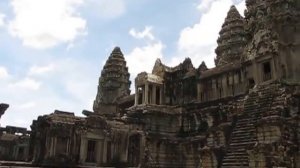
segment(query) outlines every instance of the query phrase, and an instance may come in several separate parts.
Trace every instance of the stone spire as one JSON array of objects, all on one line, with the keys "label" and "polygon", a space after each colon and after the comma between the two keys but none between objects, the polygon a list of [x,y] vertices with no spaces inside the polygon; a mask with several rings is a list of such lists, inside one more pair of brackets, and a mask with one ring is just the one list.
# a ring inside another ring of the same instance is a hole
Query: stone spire
[{"label": "stone spire", "polygon": [[117,99],[126,96],[130,95],[130,85],[131,83],[129,79],[130,75],[126,66],[126,62],[120,48],[119,47],[115,47],[105,64],[101,73],[101,75],[99,79],[98,92],[93,106],[94,112],[107,114],[110,113],[115,113],[117,109]]},{"label": "stone spire", "polygon": [[202,63],[199,65],[198,70],[200,72],[202,72],[208,70],[208,69],[205,62],[203,60]]},{"label": "stone spire", "polygon": [[224,65],[225,64],[240,60],[246,41],[244,37],[245,35],[244,24],[244,20],[242,16],[239,13],[235,6],[231,6],[224,23],[223,23],[221,31],[219,33],[219,37],[217,41],[218,45],[218,46],[215,51],[217,55],[215,62],[216,66]]}]

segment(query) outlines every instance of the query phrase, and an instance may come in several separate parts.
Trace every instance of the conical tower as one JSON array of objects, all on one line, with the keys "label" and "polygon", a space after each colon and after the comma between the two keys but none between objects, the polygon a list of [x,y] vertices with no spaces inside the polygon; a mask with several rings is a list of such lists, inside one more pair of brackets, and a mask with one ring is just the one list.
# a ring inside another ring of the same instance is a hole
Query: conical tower
[{"label": "conical tower", "polygon": [[130,95],[130,85],[131,83],[129,79],[130,75],[126,66],[126,62],[120,48],[119,47],[115,47],[105,64],[101,73],[101,75],[99,79],[98,92],[93,106],[94,112],[98,113],[109,114],[113,114],[117,112],[117,100],[122,97]]},{"label": "conical tower", "polygon": [[244,25],[244,19],[239,13],[235,6],[231,6],[221,30],[219,33],[219,37],[217,41],[218,45],[218,46],[215,51],[217,55],[215,62],[216,66],[218,66],[233,62],[240,60],[244,48],[246,43]]}]

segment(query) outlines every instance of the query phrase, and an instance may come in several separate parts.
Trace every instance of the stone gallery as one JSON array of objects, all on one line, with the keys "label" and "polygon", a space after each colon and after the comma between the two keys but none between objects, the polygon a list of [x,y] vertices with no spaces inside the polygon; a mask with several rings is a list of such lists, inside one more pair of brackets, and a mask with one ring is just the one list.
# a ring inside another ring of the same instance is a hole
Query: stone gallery
[{"label": "stone gallery", "polygon": [[176,67],[169,67],[157,59],[153,68],[152,73],[142,72],[135,77],[135,94],[131,94],[130,87],[131,83],[125,59],[120,48],[115,46],[104,66],[99,79],[98,91],[93,106],[93,111],[83,111],[84,117],[75,116],[74,113],[56,110],[51,114],[38,117],[31,125],[31,130],[27,160],[38,166],[83,166],[116,167],[196,168],[200,167],[207,168],[234,168],[251,167],[255,168],[276,167],[295,168],[300,167],[300,155],[299,151],[300,133],[299,125],[300,90],[300,0],[246,0],[245,18],[241,16],[235,6],[231,7],[220,31],[217,43],[215,63],[216,67],[208,70],[204,62],[196,68],[188,57]]}]

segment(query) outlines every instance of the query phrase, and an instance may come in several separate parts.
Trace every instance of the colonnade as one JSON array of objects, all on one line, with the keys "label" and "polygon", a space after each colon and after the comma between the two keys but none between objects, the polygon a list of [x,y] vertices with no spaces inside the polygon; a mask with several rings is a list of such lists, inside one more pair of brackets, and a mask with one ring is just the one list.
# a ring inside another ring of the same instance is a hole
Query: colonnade
[{"label": "colonnade", "polygon": [[[155,104],[159,105],[163,104],[163,90],[162,85],[160,85],[152,83],[146,82],[144,85],[136,86],[135,95],[135,105],[144,104]],[[142,97],[142,101],[141,102],[139,101]]]}]

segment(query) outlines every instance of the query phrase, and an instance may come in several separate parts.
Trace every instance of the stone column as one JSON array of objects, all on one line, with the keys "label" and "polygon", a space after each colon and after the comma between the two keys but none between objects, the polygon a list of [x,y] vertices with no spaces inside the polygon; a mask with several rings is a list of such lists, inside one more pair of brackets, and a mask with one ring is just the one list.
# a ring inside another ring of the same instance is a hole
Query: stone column
[{"label": "stone column", "polygon": [[164,103],[163,98],[163,89],[162,84],[160,87],[159,85],[160,93],[160,100],[159,104],[162,105]]},{"label": "stone column", "polygon": [[50,149],[49,147],[50,152],[49,154],[51,158],[52,155],[53,157],[53,137],[50,137]]},{"label": "stone column", "polygon": [[152,104],[156,104],[156,85],[152,85]]},{"label": "stone column", "polygon": [[53,152],[53,156],[57,155],[56,154],[56,151],[57,139],[58,138],[54,137],[54,141],[53,150],[54,148]]},{"label": "stone column", "polygon": [[253,77],[255,81],[255,85],[256,85],[261,82],[261,75],[259,73],[258,67],[259,69],[260,67],[259,68],[256,61],[253,61]]},{"label": "stone column", "polygon": [[277,79],[277,76],[275,64],[275,60],[273,58],[270,63],[271,65],[271,79]]},{"label": "stone column", "polygon": [[85,138],[81,137],[80,153],[80,163],[84,163],[86,159],[87,155],[86,157],[87,151],[87,140]]},{"label": "stone column", "polygon": [[142,88],[142,104],[146,103],[145,102],[145,84]]},{"label": "stone column", "polygon": [[139,160],[140,158],[139,162],[139,165],[141,165],[144,158],[146,143],[146,138],[144,134],[141,134],[141,138],[139,144],[140,142],[140,155]]},{"label": "stone column", "polygon": [[70,152],[71,143],[70,140],[71,142],[70,138],[68,138],[67,143],[67,151],[66,152],[69,156]]},{"label": "stone column", "polygon": [[135,106],[138,105],[139,94],[138,91],[138,86],[136,86],[135,89]]},{"label": "stone column", "polygon": [[149,84],[150,83],[146,82],[145,87],[145,104],[149,104]]},{"label": "stone column", "polygon": [[102,152],[103,150],[102,157],[102,163],[106,163],[107,161],[107,138],[105,138],[103,144],[103,148]]}]

